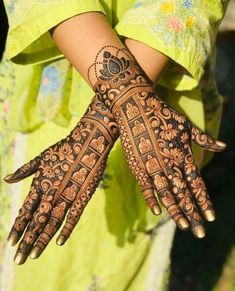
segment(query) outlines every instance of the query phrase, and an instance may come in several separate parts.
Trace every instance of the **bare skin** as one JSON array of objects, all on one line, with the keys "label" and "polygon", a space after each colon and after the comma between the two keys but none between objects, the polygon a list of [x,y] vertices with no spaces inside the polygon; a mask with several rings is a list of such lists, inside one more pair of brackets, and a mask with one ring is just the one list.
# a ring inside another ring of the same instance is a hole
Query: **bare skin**
[{"label": "bare skin", "polygon": [[[103,13],[86,13],[69,19],[55,27],[52,33],[54,41],[66,57],[88,82],[87,72],[89,67],[93,62],[95,56],[101,47],[110,44],[117,47],[124,48],[125,46],[114,32]],[[130,39],[126,39],[125,43],[130,52],[134,55],[137,61],[150,79],[155,83],[170,61],[168,57],[160,52],[140,42]]]}]

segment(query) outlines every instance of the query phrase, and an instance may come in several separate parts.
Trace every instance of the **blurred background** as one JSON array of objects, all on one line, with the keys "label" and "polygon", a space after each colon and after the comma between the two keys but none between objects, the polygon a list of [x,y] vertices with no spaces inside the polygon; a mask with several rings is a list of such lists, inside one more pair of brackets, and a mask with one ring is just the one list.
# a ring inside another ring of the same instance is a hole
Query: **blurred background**
[{"label": "blurred background", "polygon": [[[217,54],[216,77],[219,91],[224,97],[224,109],[220,136],[220,140],[225,141],[228,145],[227,150],[223,153],[216,155],[210,163],[203,171],[203,176],[206,182],[216,210],[217,215],[217,219],[216,223],[207,225],[207,237],[202,240],[198,240],[194,239],[190,232],[176,232],[174,243],[171,255],[171,273],[168,291],[235,291],[235,129],[235,26],[235,0],[230,0],[230,4],[228,8],[226,16],[221,26],[217,41]],[[5,40],[8,26],[4,8],[2,1],[0,1],[0,59],[4,48]]]},{"label": "blurred background", "polygon": [[201,240],[196,240],[187,232],[176,232],[174,243],[171,255],[171,274],[169,291],[235,291],[235,0],[231,0],[225,17],[220,27],[220,31],[217,40],[217,53],[216,78],[219,91],[224,97],[224,104],[223,115],[220,134],[220,140],[224,141],[228,144],[228,148],[224,153],[216,154],[214,158],[202,172],[202,175],[208,187],[210,195],[214,204],[217,216],[217,221],[213,224],[207,224],[207,235],[205,239]]}]

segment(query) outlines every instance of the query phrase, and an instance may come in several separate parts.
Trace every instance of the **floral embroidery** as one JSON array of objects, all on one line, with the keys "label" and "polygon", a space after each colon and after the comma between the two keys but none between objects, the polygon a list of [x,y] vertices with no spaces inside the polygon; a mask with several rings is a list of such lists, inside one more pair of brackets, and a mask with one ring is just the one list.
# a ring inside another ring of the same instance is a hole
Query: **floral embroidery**
[{"label": "floral embroidery", "polygon": [[165,13],[170,13],[174,11],[174,4],[169,2],[165,2],[163,3],[162,3],[161,7],[161,11]]},{"label": "floral embroidery", "polygon": [[[201,12],[208,10],[208,5],[206,2],[197,0],[184,0],[178,1],[168,0],[161,0],[157,1],[149,0],[137,1],[130,10],[129,9],[122,19],[122,23],[143,24],[161,41],[167,46],[167,49],[173,48],[177,55],[178,50],[184,49],[185,53],[191,53],[193,48],[197,53],[197,61],[199,64],[203,64],[208,56],[210,50],[212,30],[214,27],[208,20],[210,16]],[[219,5],[214,9],[220,9]]]},{"label": "floral embroidery", "polygon": [[182,30],[183,26],[179,18],[174,17],[170,16],[167,20],[167,26],[171,29],[176,33],[180,32]]},{"label": "floral embroidery", "polygon": [[184,0],[183,2],[183,6],[187,8],[191,8],[192,6],[192,0]]},{"label": "floral embroidery", "polygon": [[6,9],[8,13],[13,13],[15,9],[15,5],[17,1],[15,0],[11,0],[9,1],[4,1],[6,2],[5,5]]},{"label": "floral embroidery", "polygon": [[137,1],[134,5],[135,8],[138,8],[143,6],[144,5],[143,1]]},{"label": "floral embroidery", "polygon": [[190,28],[193,27],[196,21],[194,17],[190,16],[189,16],[186,21],[186,27]]},{"label": "floral embroidery", "polygon": [[102,291],[103,289],[100,285],[100,277],[99,277],[95,275],[92,277],[92,282],[88,289],[86,290],[89,291]]},{"label": "floral embroidery", "polygon": [[[38,94],[36,104],[38,112],[43,119],[48,120],[53,120],[61,109],[63,105],[64,100],[66,97],[66,85],[69,86],[68,75],[68,68],[69,64],[63,60],[58,60],[52,64],[46,65],[43,70]],[[65,109],[62,110],[65,112]]]},{"label": "floral embroidery", "polygon": [[39,5],[41,5],[41,7],[45,6],[45,8],[41,8],[45,11],[45,13],[49,6],[51,9],[53,5],[59,4],[66,0],[52,0],[54,1],[48,0],[36,0],[32,1],[28,0],[4,0],[4,5],[6,9],[7,15],[8,13],[8,21],[10,25],[10,28],[15,28],[25,20],[26,19],[23,19],[28,17],[26,16],[31,14],[31,9],[36,5],[38,10]]},{"label": "floral embroidery", "polygon": [[48,66],[47,68],[46,66],[43,72],[41,84],[40,90],[42,94],[46,94],[44,95],[54,92],[56,92],[59,86],[58,73],[58,69],[54,66]]}]

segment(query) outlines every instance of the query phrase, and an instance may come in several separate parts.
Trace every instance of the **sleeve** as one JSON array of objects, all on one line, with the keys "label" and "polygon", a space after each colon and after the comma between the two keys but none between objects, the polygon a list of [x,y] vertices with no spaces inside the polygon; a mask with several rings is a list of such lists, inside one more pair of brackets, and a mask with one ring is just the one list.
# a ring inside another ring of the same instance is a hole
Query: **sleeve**
[{"label": "sleeve", "polygon": [[90,11],[97,11],[105,14],[105,11],[99,0],[37,0],[13,0],[5,0],[4,3],[8,17],[9,29],[5,53],[6,58],[11,60],[16,63],[21,64],[26,64],[39,63],[45,61],[56,59],[62,56],[61,52],[59,50],[55,45],[48,31],[61,22],[73,16]]},{"label": "sleeve", "polygon": [[166,55],[173,60],[164,74],[158,82],[162,86],[175,90],[189,90],[197,86],[204,72],[204,66],[211,53],[211,49],[214,43],[218,27],[224,15],[228,1],[213,0],[214,1],[194,0],[184,0],[180,1],[174,0],[137,0],[134,4],[124,15],[120,20],[116,27],[117,33],[122,36],[140,41],[156,49]]}]

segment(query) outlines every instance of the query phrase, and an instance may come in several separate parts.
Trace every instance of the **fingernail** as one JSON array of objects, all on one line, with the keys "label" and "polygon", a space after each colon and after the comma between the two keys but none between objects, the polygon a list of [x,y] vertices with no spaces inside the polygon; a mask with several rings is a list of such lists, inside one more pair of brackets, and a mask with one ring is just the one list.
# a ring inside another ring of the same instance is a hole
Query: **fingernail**
[{"label": "fingernail", "polygon": [[56,242],[57,244],[57,245],[61,246],[65,243],[66,239],[65,236],[61,235],[57,238]]},{"label": "fingernail", "polygon": [[198,227],[195,227],[194,232],[197,238],[201,238],[205,237],[205,231],[204,227],[200,226],[196,226]]},{"label": "fingernail", "polygon": [[14,174],[11,174],[7,175],[5,178],[4,176],[4,181],[6,181],[6,182],[12,178]]},{"label": "fingernail", "polygon": [[41,255],[42,251],[39,247],[35,246],[35,248],[34,246],[30,253],[30,257],[31,259],[35,259],[39,257]]},{"label": "fingernail", "polygon": [[14,262],[18,265],[23,264],[25,260],[24,259],[23,255],[19,253],[17,254],[16,255],[14,259]]},{"label": "fingernail", "polygon": [[156,205],[153,207],[153,213],[156,215],[162,214],[160,213],[162,212],[160,207]]},{"label": "fingernail", "polygon": [[206,217],[207,221],[211,222],[215,220],[215,212],[212,210],[206,210],[204,216],[205,214],[205,219]]},{"label": "fingernail", "polygon": [[185,229],[189,227],[190,226],[188,222],[185,218],[180,218],[178,222],[179,226],[181,229]]},{"label": "fingernail", "polygon": [[226,144],[220,141],[216,141],[216,144],[221,147],[224,148],[227,146]]},{"label": "fingernail", "polygon": [[8,238],[7,240],[9,245],[11,246],[15,246],[18,240],[18,235],[15,234],[11,234]]}]

